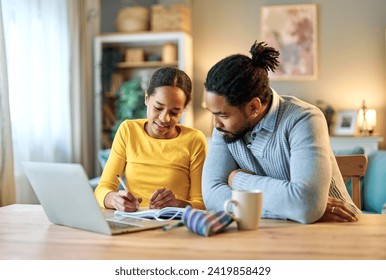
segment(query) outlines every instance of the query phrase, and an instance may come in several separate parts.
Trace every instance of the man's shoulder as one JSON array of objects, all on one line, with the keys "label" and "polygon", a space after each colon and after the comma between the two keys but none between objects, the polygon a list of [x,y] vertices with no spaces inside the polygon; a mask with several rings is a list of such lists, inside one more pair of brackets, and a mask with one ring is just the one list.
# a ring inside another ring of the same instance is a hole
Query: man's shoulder
[{"label": "man's shoulder", "polygon": [[312,104],[298,98],[294,96],[284,95],[281,100],[281,105],[280,107],[292,113],[296,113],[296,112],[300,114],[305,113],[315,112],[319,112],[320,110],[318,107]]},{"label": "man's shoulder", "polygon": [[299,106],[302,107],[316,107],[310,103],[307,102],[295,96],[287,95],[281,95],[282,98],[284,103],[290,104],[294,104]]}]

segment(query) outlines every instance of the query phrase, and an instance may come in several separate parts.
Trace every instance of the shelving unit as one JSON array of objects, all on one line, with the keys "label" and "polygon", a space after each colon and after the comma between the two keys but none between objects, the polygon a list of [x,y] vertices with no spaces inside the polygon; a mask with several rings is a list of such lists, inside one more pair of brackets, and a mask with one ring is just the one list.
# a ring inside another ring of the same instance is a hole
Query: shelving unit
[{"label": "shelving unit", "polygon": [[[182,32],[155,32],[133,33],[114,33],[102,34],[94,38],[94,92],[95,110],[94,114],[95,120],[95,149],[96,154],[100,149],[110,148],[111,143],[109,138],[111,127],[114,122],[114,106],[116,98],[114,95],[118,86],[133,78],[142,78],[143,83],[142,87],[145,88],[148,82],[146,81],[157,68],[165,66],[174,66],[184,71],[193,79],[192,75],[193,71],[192,64],[192,40],[190,34]],[[106,84],[106,70],[104,71],[103,57],[107,49],[114,50],[120,53],[121,59],[112,66],[113,72],[107,75],[110,79],[111,84]],[[177,48],[177,61],[165,62],[162,61],[162,47],[168,43],[173,43]],[[124,51],[131,48],[140,48],[144,50],[145,56],[144,61],[133,61],[127,62],[124,58]],[[193,126],[193,110],[191,104],[186,109],[181,119],[182,123],[188,126]],[[100,171],[98,163],[96,163],[96,170]]]},{"label": "shelving unit", "polygon": [[341,150],[347,149],[351,149],[357,147],[362,147],[364,150],[365,155],[368,155],[378,150],[378,144],[383,141],[383,136],[379,135],[374,135],[372,136],[331,136],[330,138],[330,142],[333,149],[338,149],[336,150],[343,149]]}]

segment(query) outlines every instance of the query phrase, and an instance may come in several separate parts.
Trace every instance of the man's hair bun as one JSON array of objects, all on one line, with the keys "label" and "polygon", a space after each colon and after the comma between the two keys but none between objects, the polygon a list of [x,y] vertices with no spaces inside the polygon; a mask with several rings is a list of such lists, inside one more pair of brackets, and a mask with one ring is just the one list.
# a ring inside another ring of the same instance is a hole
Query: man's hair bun
[{"label": "man's hair bun", "polygon": [[270,71],[274,72],[274,71],[279,64],[278,58],[280,54],[277,50],[271,47],[267,47],[267,44],[264,42],[257,43],[257,41],[255,41],[250,50],[250,52],[252,56],[252,63],[257,67],[265,69],[267,72]]}]

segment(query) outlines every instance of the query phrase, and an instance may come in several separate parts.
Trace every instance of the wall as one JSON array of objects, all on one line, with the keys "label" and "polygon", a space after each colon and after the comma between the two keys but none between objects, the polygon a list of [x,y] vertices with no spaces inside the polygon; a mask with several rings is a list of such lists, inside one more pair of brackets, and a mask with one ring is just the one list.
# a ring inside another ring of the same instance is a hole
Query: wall
[{"label": "wall", "polygon": [[[270,85],[281,94],[288,94],[296,96],[308,102],[315,104],[317,100],[321,100],[333,106],[336,111],[346,109],[359,109],[364,98],[367,105],[376,109],[378,122],[375,133],[382,134],[386,139],[386,85],[385,54],[386,0],[337,0],[302,1],[290,0],[185,0],[162,0],[158,1],[144,0],[139,1],[129,0],[101,0],[101,32],[114,32],[114,22],[117,11],[122,7],[135,4],[148,5],[159,3],[166,4],[176,2],[183,2],[189,5],[192,9],[194,69],[193,74],[195,127],[202,130],[206,135],[210,136],[212,131],[211,116],[205,109],[201,107],[204,81],[208,70],[218,61],[228,55],[236,53],[243,53],[248,55],[248,51],[253,42],[260,39],[259,25],[260,21],[260,8],[265,5],[298,4],[317,4],[318,11],[318,79],[311,81],[273,81]],[[386,149],[386,141],[380,147]]]},{"label": "wall", "polygon": [[[201,106],[204,80],[207,72],[216,62],[230,54],[239,53],[247,54],[250,47],[254,41],[259,39],[260,8],[264,5],[291,4],[318,4],[318,79],[311,81],[273,81],[270,85],[281,94],[287,94],[296,96],[308,102],[315,104],[317,100],[322,100],[331,105],[335,110],[350,109],[359,109],[364,98],[368,106],[377,109],[378,123],[375,132],[386,136],[386,90],[385,51],[386,1],[378,0],[300,1],[268,1],[246,0],[239,1],[229,0],[192,0],[193,23],[194,83],[195,98],[194,102],[195,114],[195,127],[204,131],[206,135],[211,135],[211,115]],[[385,141],[380,147],[386,148]]]}]

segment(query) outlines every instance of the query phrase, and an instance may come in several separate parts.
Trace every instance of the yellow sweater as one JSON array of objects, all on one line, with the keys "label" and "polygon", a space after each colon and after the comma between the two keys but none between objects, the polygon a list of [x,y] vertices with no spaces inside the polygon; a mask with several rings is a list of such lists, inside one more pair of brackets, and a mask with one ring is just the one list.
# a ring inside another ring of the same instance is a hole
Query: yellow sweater
[{"label": "yellow sweater", "polygon": [[110,154],[102,174],[101,179],[95,191],[96,198],[100,206],[104,208],[104,199],[107,193],[112,191],[114,192],[118,191],[119,183],[115,175],[124,173],[129,191],[136,197],[142,197],[141,207],[149,205],[149,199],[152,193],[156,190],[163,187],[172,190],[177,199],[184,200],[190,203],[193,208],[205,209],[202,196],[201,187],[201,181],[203,165],[207,151],[207,146],[205,136],[201,131],[181,125],[178,125],[181,130],[178,136],[172,139],[159,139],[153,138],[146,133],[144,127],[147,119],[142,119],[138,120],[126,120],[120,125],[113,142]]}]

